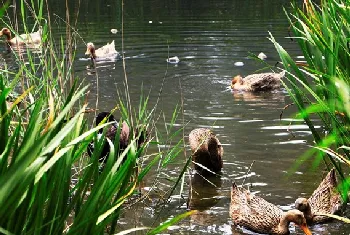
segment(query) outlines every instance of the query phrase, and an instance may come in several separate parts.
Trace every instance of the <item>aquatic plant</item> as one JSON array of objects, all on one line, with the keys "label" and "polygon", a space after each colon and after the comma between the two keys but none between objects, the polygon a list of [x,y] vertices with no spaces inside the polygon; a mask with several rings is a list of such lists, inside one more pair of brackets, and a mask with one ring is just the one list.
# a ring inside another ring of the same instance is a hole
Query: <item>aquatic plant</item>
[{"label": "aquatic plant", "polygon": [[[317,6],[313,1],[307,0],[301,8],[296,2],[292,3],[292,13],[286,13],[293,35],[292,40],[297,42],[307,63],[300,67],[275,39],[271,34],[270,39],[275,45],[287,73],[288,80],[283,83],[298,110],[298,117],[303,118],[312,133],[315,143],[314,147],[302,156],[301,160],[314,156],[314,166],[319,165],[323,160],[330,169],[329,163],[333,164],[342,178],[343,188],[342,193],[345,198],[349,187],[349,179],[345,179],[344,170],[350,168],[350,132],[349,128],[350,120],[350,103],[349,99],[350,85],[350,49],[349,45],[350,31],[350,1],[346,0],[338,1],[333,0],[327,1],[322,0]],[[315,128],[321,124],[321,128]]]},{"label": "aquatic plant", "polygon": [[[96,137],[99,130],[111,124],[109,121],[90,129],[87,119],[87,96],[89,92],[89,85],[74,77],[73,68],[75,41],[71,34],[71,27],[68,15],[66,20],[67,32],[58,43],[53,40],[50,23],[50,12],[43,12],[47,7],[44,0],[28,2],[21,0],[14,10],[21,12],[25,33],[29,33],[31,28],[42,26],[42,44],[34,50],[29,47],[12,48],[16,66],[1,68],[0,75],[0,206],[0,232],[6,234],[94,234],[115,233],[117,223],[125,203],[141,200],[138,196],[138,185],[152,168],[156,168],[157,176],[166,172],[166,168],[182,149],[182,140],[167,150],[141,157],[145,150],[152,142],[151,138],[137,151],[138,135],[131,133],[128,145],[119,156],[119,139],[115,138],[114,143],[107,141],[110,146],[109,156],[102,171],[98,160],[105,141],[97,141],[91,158],[86,157],[87,146]],[[116,102],[122,119],[131,126],[136,125],[140,128],[149,128],[157,134],[154,118],[156,107],[148,111],[148,99],[141,94],[140,103],[136,111],[132,108],[130,100]],[[192,213],[188,212],[173,218],[154,228],[138,228],[127,231],[147,230],[147,234],[155,234],[165,229],[172,224]],[[165,143],[182,131],[169,130]],[[170,191],[165,196],[169,198],[182,177],[180,174]],[[2,21],[13,33],[18,26]],[[173,128],[178,111],[176,108],[169,128]],[[25,23],[29,14],[35,21],[30,26]],[[12,103],[8,103],[8,97],[18,92]],[[157,145],[162,139],[157,137],[153,144]],[[4,9],[0,9],[0,14],[5,14]],[[100,140],[104,140],[104,131]]]}]

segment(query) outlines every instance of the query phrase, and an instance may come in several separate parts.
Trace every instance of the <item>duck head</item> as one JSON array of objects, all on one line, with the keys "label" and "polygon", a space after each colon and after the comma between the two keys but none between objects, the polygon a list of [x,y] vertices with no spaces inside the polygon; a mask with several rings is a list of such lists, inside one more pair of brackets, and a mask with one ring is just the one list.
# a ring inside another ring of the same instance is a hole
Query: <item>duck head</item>
[{"label": "duck head", "polygon": [[88,44],[87,42],[87,49],[85,53],[85,55],[89,55],[90,57],[95,59],[96,58],[95,47],[93,43],[89,42]]},{"label": "duck head", "polygon": [[[306,235],[312,235],[312,234],[307,225],[306,220],[303,213],[301,211],[294,209],[293,210],[289,210],[282,219],[282,224],[285,223],[292,222],[294,223],[301,228]],[[288,226],[285,227],[288,228]]]},{"label": "duck head", "polygon": [[310,206],[306,198],[298,198],[295,202],[295,208],[303,212],[306,212],[309,208],[310,210]]},{"label": "duck head", "polygon": [[3,28],[0,32],[0,36],[1,36],[5,35],[7,40],[10,40],[11,38],[11,31],[7,28]]},{"label": "duck head", "polygon": [[242,85],[243,81],[241,76],[239,75],[238,75],[234,77],[231,82],[231,89],[235,89],[235,85],[236,86]]}]

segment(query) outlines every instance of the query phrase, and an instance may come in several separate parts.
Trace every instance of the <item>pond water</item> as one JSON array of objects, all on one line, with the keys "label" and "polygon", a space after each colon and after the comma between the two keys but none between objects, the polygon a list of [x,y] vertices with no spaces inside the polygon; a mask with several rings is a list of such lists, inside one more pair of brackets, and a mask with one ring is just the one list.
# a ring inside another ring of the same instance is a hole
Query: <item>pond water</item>
[{"label": "pond water", "polygon": [[[117,50],[124,54],[128,79],[128,87],[133,103],[137,103],[143,86],[143,92],[150,95],[149,107],[153,107],[161,90],[158,110],[162,110],[168,123],[177,104],[183,103],[183,112],[175,123],[178,128],[186,122],[185,131],[186,144],[189,132],[196,127],[207,127],[214,130],[224,147],[224,168],[221,176],[209,179],[215,187],[197,176],[192,179],[192,197],[189,203],[190,208],[199,210],[190,217],[171,227],[165,234],[252,234],[251,232],[233,227],[229,216],[230,188],[233,181],[248,187],[262,197],[286,210],[291,208],[296,198],[301,195],[306,196],[310,195],[322,179],[322,173],[318,170],[311,171],[312,161],[305,162],[295,172],[289,171],[299,158],[312,144],[312,136],[305,124],[294,120],[295,108],[286,109],[280,121],[280,114],[284,107],[291,102],[285,90],[281,90],[266,94],[232,93],[228,88],[232,77],[238,74],[246,75],[261,71],[266,65],[249,57],[251,53],[256,55],[263,51],[267,56],[266,63],[273,66],[279,59],[272,43],[268,40],[269,32],[296,58],[299,52],[296,43],[288,38],[288,23],[282,7],[290,8],[290,1],[282,0],[248,0],[200,1],[130,0],[124,2],[124,48],[122,48],[122,13],[120,1],[99,1],[85,0],[78,4],[76,0],[69,3],[72,19],[77,19],[78,44],[75,65],[75,75],[91,84],[90,105],[94,106],[98,92],[98,110],[110,110],[118,103],[118,90],[123,91],[125,82],[122,59],[98,61],[96,71],[85,67],[91,63],[85,57],[86,43],[91,41],[98,47],[115,40]],[[136,227],[156,225],[176,215],[186,211],[186,200],[189,194],[187,185],[181,198],[174,196],[170,202],[163,207],[158,206],[155,192],[151,193],[145,202],[134,205],[123,213],[119,226],[121,230]],[[313,234],[349,234],[350,226],[339,222],[333,222],[312,227]],[[56,14],[53,31],[65,32],[65,23],[56,16],[65,17],[64,1],[49,1],[52,13]],[[185,154],[181,153],[168,172],[171,177],[179,174],[185,162]],[[165,191],[170,189],[172,182],[160,181],[155,190]],[[166,59],[173,56],[178,56],[181,61],[177,64],[167,64]],[[150,176],[143,184],[145,191],[152,186],[154,177]],[[146,154],[151,154],[158,149],[150,147]],[[299,229],[292,229],[292,234],[302,234]],[[235,66],[235,62],[243,62],[245,66]],[[112,34],[110,29],[118,29],[118,34]],[[189,184],[188,175],[184,181]],[[187,147],[187,156],[191,153]]]}]

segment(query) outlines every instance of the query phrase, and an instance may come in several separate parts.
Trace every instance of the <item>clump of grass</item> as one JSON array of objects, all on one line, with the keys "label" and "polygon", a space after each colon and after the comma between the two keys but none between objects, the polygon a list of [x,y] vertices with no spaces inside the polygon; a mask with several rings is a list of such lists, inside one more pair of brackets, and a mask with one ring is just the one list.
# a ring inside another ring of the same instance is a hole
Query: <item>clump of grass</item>
[{"label": "clump of grass", "polygon": [[[298,114],[308,126],[315,140],[315,146],[304,157],[316,156],[315,161],[315,166],[323,161],[328,165],[333,164],[341,176],[344,184],[349,185],[349,179],[345,179],[344,170],[350,169],[349,153],[350,139],[350,104],[349,100],[350,82],[350,49],[349,45],[350,31],[350,1],[346,0],[338,1],[332,0],[328,1],[322,0],[318,6],[312,0],[304,1],[304,5],[301,9],[296,3],[292,3],[292,13],[287,15],[294,35],[293,39],[298,43],[302,53],[307,62],[307,66],[298,66],[288,53],[277,43],[271,34],[270,40],[274,43],[285,68],[288,73],[288,80],[283,83],[299,111]],[[348,186],[346,186],[343,195],[347,195]],[[321,123],[321,129],[316,127]]]},{"label": "clump of grass", "polygon": [[[137,143],[139,137],[132,133],[127,147],[120,153],[117,137],[114,144],[109,141],[105,142],[103,137],[99,141],[95,141],[95,148],[91,158],[87,158],[85,153],[88,145],[96,136],[97,131],[112,123],[105,123],[90,129],[86,117],[86,99],[90,87],[74,77],[72,65],[74,58],[74,41],[71,36],[67,42],[62,38],[58,44],[51,37],[50,19],[44,19],[44,9],[48,8],[43,0],[30,3],[20,0],[20,9],[26,33],[30,27],[24,23],[28,12],[34,20],[35,24],[43,27],[43,40],[40,54],[34,53],[28,47],[24,55],[19,51],[13,51],[16,58],[17,70],[1,69],[0,76],[0,208],[0,232],[7,234],[95,234],[114,233],[124,203],[132,197],[138,194],[137,185],[150,171],[156,165],[157,176],[165,174],[167,165],[182,152],[182,139],[172,148],[146,156],[141,170],[137,170],[137,163],[149,144],[156,144],[164,139],[157,138],[155,142],[151,137],[138,150]],[[122,117],[130,126],[138,125],[143,130],[155,128],[154,109],[148,112],[148,98],[141,97],[138,110],[133,113],[129,101],[118,104]],[[138,228],[147,230],[148,234],[155,234],[165,229],[170,225],[192,213],[188,212],[154,228]],[[110,144],[110,153],[102,172],[100,172],[99,156],[104,144]],[[182,131],[171,131],[165,141],[171,141],[174,136],[180,135]],[[12,104],[8,104],[8,97],[15,92],[19,93]],[[175,109],[170,127],[172,127],[178,114],[178,109]],[[181,174],[176,181],[175,188],[182,177]],[[16,27],[6,24],[12,31]],[[1,9],[0,14],[7,12]],[[152,133],[157,133],[156,128]]]}]

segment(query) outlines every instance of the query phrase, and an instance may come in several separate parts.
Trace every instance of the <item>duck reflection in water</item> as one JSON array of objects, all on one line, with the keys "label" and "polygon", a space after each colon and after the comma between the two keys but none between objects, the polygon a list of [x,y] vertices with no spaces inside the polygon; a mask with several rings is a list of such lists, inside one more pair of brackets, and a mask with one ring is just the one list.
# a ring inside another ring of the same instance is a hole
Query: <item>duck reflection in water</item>
[{"label": "duck reflection in water", "polygon": [[191,180],[191,184],[188,203],[188,208],[192,210],[198,210],[193,214],[191,216],[191,220],[197,224],[206,226],[211,225],[217,220],[219,219],[215,214],[211,214],[209,209],[219,203],[221,197],[219,189],[221,188],[222,184],[222,180],[220,175],[210,176],[212,177],[204,178],[201,174],[195,173]]},{"label": "duck reflection in water", "polygon": [[255,93],[253,92],[246,92],[240,91],[238,92],[232,92],[232,95],[234,99],[234,101],[238,101],[251,102],[254,106],[258,105],[262,105],[271,104],[271,100],[280,101],[284,102],[285,97],[284,93],[280,91],[266,92]]}]

